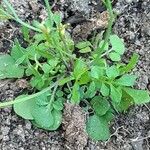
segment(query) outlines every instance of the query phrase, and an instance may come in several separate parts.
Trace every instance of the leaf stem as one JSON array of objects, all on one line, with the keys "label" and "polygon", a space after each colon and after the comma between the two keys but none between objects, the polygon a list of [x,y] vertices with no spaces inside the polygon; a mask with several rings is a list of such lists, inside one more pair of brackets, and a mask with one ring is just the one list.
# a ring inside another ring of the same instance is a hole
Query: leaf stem
[{"label": "leaf stem", "polygon": [[[14,9],[11,5],[7,0],[3,0],[8,9],[10,10],[13,15],[13,19],[24,26],[26,26],[26,27],[38,32],[41,32],[41,30],[32,26],[29,24],[24,22],[19,18]],[[6,14],[8,14],[7,11]]]},{"label": "leaf stem", "polygon": [[58,87],[58,84],[56,84],[52,93],[50,101],[48,105],[49,110],[50,109],[53,102],[55,98],[55,94]]},{"label": "leaf stem", "polygon": [[108,26],[105,36],[104,42],[102,46],[99,51],[98,50],[97,57],[95,59],[96,62],[101,56],[101,51],[104,51],[102,50],[106,47],[105,46],[107,43],[109,39],[111,32],[113,23],[115,18],[113,12],[112,5],[110,0],[105,0],[107,1],[103,1],[103,2],[106,6],[108,10],[110,19],[109,18]]},{"label": "leaf stem", "polygon": [[34,98],[39,96],[44,93],[45,93],[54,87],[58,86],[58,82],[60,81],[57,81],[50,86],[41,91],[31,95],[27,96],[23,98],[18,98],[17,100],[17,98],[14,100],[12,100],[8,102],[4,102],[0,103],[0,108],[12,105],[18,103],[26,101]]},{"label": "leaf stem", "polygon": [[53,20],[52,19],[52,15],[51,8],[49,4],[49,1],[48,0],[44,0],[46,5],[48,15],[50,22],[50,27],[52,24]]}]

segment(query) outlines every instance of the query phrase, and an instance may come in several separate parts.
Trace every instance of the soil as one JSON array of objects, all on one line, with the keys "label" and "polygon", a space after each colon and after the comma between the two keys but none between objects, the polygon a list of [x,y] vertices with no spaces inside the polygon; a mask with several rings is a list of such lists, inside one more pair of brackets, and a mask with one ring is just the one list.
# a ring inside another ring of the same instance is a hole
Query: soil
[{"label": "soil", "polygon": [[[62,126],[57,131],[49,132],[34,127],[30,122],[15,115],[11,107],[0,109],[0,149],[3,150],[74,150],[150,150],[150,104],[130,108],[127,113],[118,115],[112,124],[111,131],[112,134],[110,139],[105,142],[96,142],[88,139],[84,129],[85,118],[86,114],[83,113],[80,107],[65,104],[64,119]],[[140,89],[146,89],[150,90],[150,22],[150,0],[119,0],[114,2],[114,9],[118,15],[118,16],[113,28],[114,32],[124,39],[127,50],[122,61],[127,62],[133,52],[137,52],[140,56],[140,59],[136,67],[133,72],[135,74],[139,77],[136,87]],[[95,30],[104,30],[107,24],[107,17],[105,17],[105,24],[96,24],[98,19],[102,20],[102,15],[107,16],[105,9],[98,0],[55,0],[50,2],[53,7],[53,10],[59,10],[61,11],[64,22],[72,24],[70,31],[76,41],[87,38]],[[17,11],[22,20],[30,21],[34,19],[38,19],[42,20],[47,16],[43,4],[43,0],[10,0]],[[22,44],[23,42],[19,29],[19,25],[13,21],[6,21],[4,22],[0,22],[0,53],[8,53],[11,49],[14,39],[17,37]],[[28,88],[28,86],[24,80],[19,80],[15,81],[11,80],[6,80],[4,81],[0,81],[0,100],[4,101],[12,99]],[[77,120],[76,116],[80,116]]]}]

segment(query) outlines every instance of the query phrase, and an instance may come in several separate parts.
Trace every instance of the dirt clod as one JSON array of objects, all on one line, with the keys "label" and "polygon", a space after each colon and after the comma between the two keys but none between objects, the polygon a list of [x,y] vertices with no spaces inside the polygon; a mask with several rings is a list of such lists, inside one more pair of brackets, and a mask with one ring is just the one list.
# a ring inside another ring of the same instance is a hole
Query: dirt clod
[{"label": "dirt clod", "polygon": [[69,150],[77,149],[78,150],[83,150],[87,143],[87,141],[88,137],[86,132],[85,129],[86,114],[84,114],[82,108],[76,105],[74,105],[66,103],[65,106],[65,108],[63,116],[64,118],[63,123],[64,137],[66,141],[65,144],[65,148],[67,148]]}]

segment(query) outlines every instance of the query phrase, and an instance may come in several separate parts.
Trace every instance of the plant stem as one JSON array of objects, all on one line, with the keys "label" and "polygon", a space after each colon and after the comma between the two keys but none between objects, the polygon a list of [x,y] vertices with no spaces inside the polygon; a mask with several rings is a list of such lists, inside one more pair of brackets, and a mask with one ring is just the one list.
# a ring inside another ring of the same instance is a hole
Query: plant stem
[{"label": "plant stem", "polygon": [[50,22],[50,28],[52,25],[52,21],[53,23],[52,17],[51,6],[50,8],[49,1],[48,0],[44,0],[45,2],[45,3],[47,10],[48,15]]},{"label": "plant stem", "polygon": [[48,105],[49,110],[50,109],[55,97],[55,94],[58,87],[58,84],[56,84],[52,93],[50,101]]},{"label": "plant stem", "polygon": [[45,93],[54,87],[56,87],[57,86],[59,82],[62,78],[58,81],[57,81],[50,86],[41,91],[31,95],[25,96],[27,97],[20,98],[13,100],[12,100],[8,102],[4,102],[0,103],[0,108],[12,105],[18,103],[26,101],[34,98],[40,96],[40,95]]},{"label": "plant stem", "polygon": [[[22,25],[27,27],[28,28],[38,32],[41,32],[41,30],[32,26],[29,24],[24,22],[19,18],[14,9],[11,5],[7,0],[3,0],[8,9],[10,10],[13,15],[13,19]],[[6,13],[7,13],[7,12],[6,11]]]},{"label": "plant stem", "polygon": [[111,1],[109,0],[105,0],[107,1],[103,2],[106,6],[108,10],[110,19],[109,18],[108,26],[105,36],[104,42],[102,46],[99,51],[98,50],[97,56],[95,60],[96,62],[101,56],[101,51],[104,51],[102,50],[106,47],[105,46],[107,43],[109,39],[111,32],[113,23],[115,18],[113,13]]}]

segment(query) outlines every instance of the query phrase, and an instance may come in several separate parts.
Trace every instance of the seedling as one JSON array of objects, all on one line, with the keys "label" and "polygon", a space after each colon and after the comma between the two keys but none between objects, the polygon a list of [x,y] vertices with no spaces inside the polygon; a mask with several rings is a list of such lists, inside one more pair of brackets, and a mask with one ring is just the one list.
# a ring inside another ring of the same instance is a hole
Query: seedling
[{"label": "seedling", "polygon": [[[84,102],[86,105],[86,109],[83,107],[83,111],[92,110],[87,119],[86,128],[89,137],[96,140],[106,140],[110,137],[109,124],[116,114],[116,112],[125,112],[131,105],[148,103],[150,101],[149,92],[145,90],[137,90],[133,88],[137,77],[131,74],[130,73],[135,66],[138,60],[138,55],[134,53],[128,64],[121,63],[121,58],[125,51],[124,41],[116,35],[111,33],[112,25],[115,17],[112,8],[110,0],[103,1],[109,13],[109,24],[103,41],[96,37],[94,41],[87,40],[75,43],[67,31],[68,25],[61,24],[62,20],[60,14],[57,12],[52,13],[49,5],[48,0],[45,0],[45,2],[48,14],[48,18],[42,22],[35,21],[31,24],[23,22],[17,15],[14,9],[8,1],[9,0],[3,0],[6,7],[4,8],[0,7],[0,15],[4,18],[12,18],[21,24],[22,28],[21,30],[25,41],[29,44],[26,48],[21,45],[17,39],[15,40],[12,48],[10,54],[5,54],[0,56],[0,79],[13,78],[17,79],[23,77],[28,79],[30,85],[34,90],[33,94],[29,95],[27,91],[14,100],[2,103],[0,103],[0,107],[4,107],[12,105],[15,113],[25,119],[31,120],[34,125],[40,128],[52,131],[57,129],[60,125],[62,120],[62,116],[63,104],[70,99],[70,103],[77,104]],[[35,32],[34,36],[30,37],[30,29]],[[76,53],[80,53],[80,57],[77,57]]]}]

